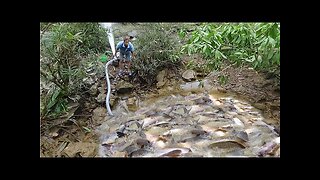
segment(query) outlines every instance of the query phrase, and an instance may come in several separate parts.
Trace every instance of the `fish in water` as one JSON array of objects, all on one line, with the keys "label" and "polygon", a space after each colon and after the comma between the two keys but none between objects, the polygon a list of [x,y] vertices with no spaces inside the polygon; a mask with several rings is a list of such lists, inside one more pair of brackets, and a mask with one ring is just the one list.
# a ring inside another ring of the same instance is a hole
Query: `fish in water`
[{"label": "fish in water", "polygon": [[204,107],[197,105],[192,105],[190,110],[189,113],[189,114],[193,114],[204,111],[205,110]]},{"label": "fish in water", "polygon": [[194,100],[195,104],[205,105],[209,105],[213,102],[212,101],[210,98],[206,97],[201,97],[201,98]]},{"label": "fish in water", "polygon": [[273,150],[277,147],[277,143],[273,141],[266,143],[260,150],[258,153],[258,156],[264,156],[273,152]]}]

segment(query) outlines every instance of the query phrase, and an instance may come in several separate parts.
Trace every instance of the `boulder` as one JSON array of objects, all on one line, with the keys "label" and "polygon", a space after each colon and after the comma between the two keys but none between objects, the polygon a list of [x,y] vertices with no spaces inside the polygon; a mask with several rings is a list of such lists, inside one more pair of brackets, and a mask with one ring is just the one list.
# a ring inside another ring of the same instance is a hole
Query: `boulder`
[{"label": "boulder", "polygon": [[187,71],[183,72],[182,76],[184,80],[189,81],[196,79],[196,72],[192,70],[185,70]]}]

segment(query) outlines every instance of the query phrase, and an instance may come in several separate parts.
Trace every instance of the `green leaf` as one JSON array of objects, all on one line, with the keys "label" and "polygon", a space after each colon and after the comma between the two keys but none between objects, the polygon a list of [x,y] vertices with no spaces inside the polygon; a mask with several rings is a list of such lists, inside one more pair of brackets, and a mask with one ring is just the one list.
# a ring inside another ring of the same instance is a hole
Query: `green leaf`
[{"label": "green leaf", "polygon": [[83,126],[82,128],[88,132],[90,132],[92,131],[88,128]]},{"label": "green leaf", "polygon": [[205,50],[207,50],[207,46],[205,45],[202,52],[204,53],[208,52]]},{"label": "green leaf", "polygon": [[260,63],[262,60],[262,58],[260,54],[257,59]]},{"label": "green leaf", "polygon": [[237,41],[236,42],[238,45],[241,41],[241,38],[239,34]]},{"label": "green leaf", "polygon": [[275,46],[276,42],[273,38],[269,37],[269,42],[272,46],[273,48]]},{"label": "green leaf", "polygon": [[243,60],[250,62],[256,61],[255,60],[255,56],[251,56],[250,58],[246,58]]},{"label": "green leaf", "polygon": [[209,44],[211,44],[211,43],[208,39],[204,38],[203,37],[203,41]]},{"label": "green leaf", "polygon": [[56,102],[58,94],[59,96],[60,90],[56,90],[53,94],[51,98],[51,100],[49,104],[48,105],[48,109],[50,109]]},{"label": "green leaf", "polygon": [[268,54],[267,59],[270,60],[273,56],[274,54],[271,50]]},{"label": "green leaf", "polygon": [[215,57],[216,59],[220,59],[221,57],[221,55],[218,50],[215,50]]},{"label": "green leaf", "polygon": [[201,39],[199,38],[201,37],[197,36],[194,41],[194,43],[196,43]]},{"label": "green leaf", "polygon": [[244,53],[239,52],[235,52],[234,55],[240,56]]},{"label": "green leaf", "polygon": [[218,51],[221,57],[224,57],[222,58],[227,59],[227,57],[220,51]]}]

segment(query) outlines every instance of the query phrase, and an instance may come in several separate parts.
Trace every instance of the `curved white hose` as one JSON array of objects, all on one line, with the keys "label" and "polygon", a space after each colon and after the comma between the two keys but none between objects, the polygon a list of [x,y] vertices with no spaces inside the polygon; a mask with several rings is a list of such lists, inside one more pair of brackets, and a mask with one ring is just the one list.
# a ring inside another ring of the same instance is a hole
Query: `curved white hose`
[{"label": "curved white hose", "polygon": [[117,59],[115,55],[115,48],[114,39],[112,31],[112,23],[100,23],[102,27],[104,27],[107,31],[108,38],[112,51],[114,58],[107,63],[105,67],[106,76],[108,92],[107,93],[106,100],[106,104],[107,110],[109,114],[109,115],[113,116],[113,115],[110,108],[109,102],[111,90],[110,79],[109,81],[108,70],[108,65],[113,62],[113,61]]},{"label": "curved white hose", "polygon": [[107,85],[107,89],[106,104],[107,110],[109,114],[109,115],[113,116],[112,112],[111,111],[109,102],[111,90],[111,88],[108,72],[108,65],[113,62],[113,61],[117,59],[118,58],[115,58],[111,60],[106,64],[105,69],[106,75]]}]

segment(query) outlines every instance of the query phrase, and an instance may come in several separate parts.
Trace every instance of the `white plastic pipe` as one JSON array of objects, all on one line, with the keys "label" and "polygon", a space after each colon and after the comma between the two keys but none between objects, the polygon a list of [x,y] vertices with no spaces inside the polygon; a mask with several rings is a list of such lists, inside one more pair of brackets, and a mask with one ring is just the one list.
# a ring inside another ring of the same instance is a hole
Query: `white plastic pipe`
[{"label": "white plastic pipe", "polygon": [[109,114],[109,115],[113,116],[113,114],[112,114],[109,102],[110,98],[111,88],[108,72],[108,65],[113,62],[113,61],[117,59],[118,58],[115,58],[111,60],[106,64],[105,69],[106,75],[107,85],[107,89],[106,104],[107,110]]},{"label": "white plastic pipe", "polygon": [[110,44],[113,55],[115,55],[115,46],[113,32],[112,27],[112,23],[100,23],[101,26],[107,30],[108,39]]},{"label": "white plastic pipe", "polygon": [[109,64],[113,62],[113,61],[117,59],[115,55],[115,48],[114,39],[112,31],[112,23],[100,23],[101,26],[107,30],[108,39],[111,47],[114,58],[107,63],[105,67],[106,76],[107,84],[108,92],[107,90],[106,103],[106,107],[109,114],[109,115],[113,116],[113,114],[112,114],[109,102],[110,99],[111,87],[108,72],[108,68]]}]

